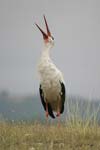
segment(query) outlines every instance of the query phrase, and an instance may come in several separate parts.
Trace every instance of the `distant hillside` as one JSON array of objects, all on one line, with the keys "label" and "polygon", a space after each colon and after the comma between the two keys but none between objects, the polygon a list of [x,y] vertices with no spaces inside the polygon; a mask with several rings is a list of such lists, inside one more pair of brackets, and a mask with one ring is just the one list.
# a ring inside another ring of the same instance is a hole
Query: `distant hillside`
[{"label": "distant hillside", "polygon": [[[17,120],[43,120],[45,116],[44,112],[40,99],[39,95],[35,95],[21,96],[13,96],[8,93],[4,91],[0,93],[0,119]],[[89,102],[89,101],[80,97],[71,96],[67,96],[66,100],[65,109],[64,115],[61,115],[65,118],[72,117],[76,112],[77,117],[78,115],[82,117],[83,119],[87,117],[87,115],[91,117],[93,117],[93,114],[96,114],[98,121],[100,121],[100,101],[98,100],[93,101]]]},{"label": "distant hillside", "polygon": [[34,95],[33,97],[33,95],[29,96],[12,96],[8,94],[4,93],[1,93],[0,96],[0,110],[1,118],[4,118],[10,120],[32,120],[38,118],[42,118],[44,116],[43,113],[40,101],[39,96]]}]

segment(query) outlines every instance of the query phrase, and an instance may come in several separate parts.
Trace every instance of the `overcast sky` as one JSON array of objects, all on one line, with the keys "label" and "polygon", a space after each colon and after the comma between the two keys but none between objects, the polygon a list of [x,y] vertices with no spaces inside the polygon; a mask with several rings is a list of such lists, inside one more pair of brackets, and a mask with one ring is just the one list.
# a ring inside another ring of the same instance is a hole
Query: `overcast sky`
[{"label": "overcast sky", "polygon": [[37,73],[37,65],[43,45],[42,36],[34,24],[36,21],[44,30],[45,28],[43,18],[43,14],[45,14],[48,21],[49,26],[53,35],[55,39],[55,47],[51,51],[53,60],[58,67],[63,72],[66,84],[66,92],[72,94],[76,94],[82,96],[89,97],[87,98],[93,97],[100,98],[100,1],[98,0],[36,0],[0,0],[0,91],[5,89],[15,94],[23,94],[34,93],[38,92],[38,85],[39,83]]}]

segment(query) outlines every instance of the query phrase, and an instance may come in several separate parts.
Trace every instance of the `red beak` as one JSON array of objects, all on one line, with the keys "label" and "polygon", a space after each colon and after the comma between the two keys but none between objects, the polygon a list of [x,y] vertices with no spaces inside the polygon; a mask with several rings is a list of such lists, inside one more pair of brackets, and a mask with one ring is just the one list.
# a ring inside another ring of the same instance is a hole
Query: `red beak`
[{"label": "red beak", "polygon": [[35,24],[41,32],[43,36],[44,40],[49,38],[47,37],[52,35],[51,34],[46,20],[46,17],[44,16],[45,25],[46,25],[47,34],[40,28],[38,24],[35,23]]},{"label": "red beak", "polygon": [[44,19],[47,31],[48,36],[51,36],[51,34],[47,23],[45,15],[44,14]]}]

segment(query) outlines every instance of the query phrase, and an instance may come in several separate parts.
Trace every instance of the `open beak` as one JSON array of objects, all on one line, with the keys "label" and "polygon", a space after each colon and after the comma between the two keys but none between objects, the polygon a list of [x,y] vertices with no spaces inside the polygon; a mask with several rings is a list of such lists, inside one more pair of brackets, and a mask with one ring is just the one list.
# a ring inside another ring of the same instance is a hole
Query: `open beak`
[{"label": "open beak", "polygon": [[37,23],[35,23],[35,24],[41,32],[43,36],[44,40],[48,39],[48,36],[51,36],[51,34],[46,20],[46,17],[44,15],[44,19],[46,27],[47,33],[46,33],[41,29]]}]

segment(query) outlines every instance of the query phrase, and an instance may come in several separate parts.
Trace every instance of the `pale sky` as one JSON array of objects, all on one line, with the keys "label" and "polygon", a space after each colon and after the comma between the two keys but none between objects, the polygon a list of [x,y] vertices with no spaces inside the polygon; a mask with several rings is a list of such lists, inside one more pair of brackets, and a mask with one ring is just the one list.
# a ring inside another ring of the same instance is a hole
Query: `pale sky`
[{"label": "pale sky", "polygon": [[34,24],[36,21],[44,30],[45,28],[43,17],[43,14],[45,14],[50,28],[52,33],[55,40],[55,47],[51,50],[52,58],[55,63],[59,69],[63,72],[66,84],[66,93],[71,94],[78,95],[90,98],[100,98],[100,1],[98,0],[36,0],[0,0],[0,91],[4,90],[4,89],[8,90],[12,93],[17,94],[23,94],[34,93],[38,92],[38,86],[39,82],[37,72],[37,65],[43,45],[42,36]]}]

